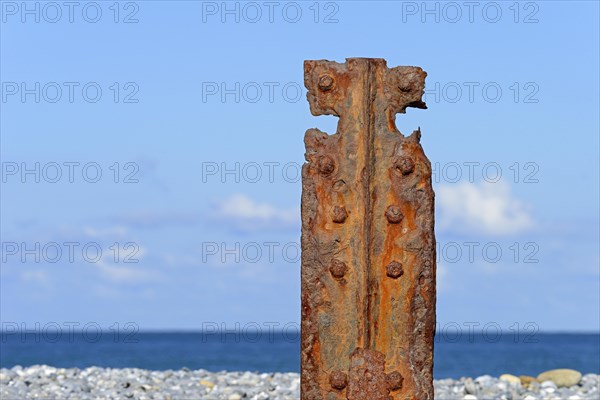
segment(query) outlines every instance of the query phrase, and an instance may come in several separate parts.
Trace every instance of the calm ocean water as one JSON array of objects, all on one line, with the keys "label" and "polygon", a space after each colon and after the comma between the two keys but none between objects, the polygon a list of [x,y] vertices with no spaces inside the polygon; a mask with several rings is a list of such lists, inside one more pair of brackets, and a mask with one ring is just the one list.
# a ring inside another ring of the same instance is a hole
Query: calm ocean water
[{"label": "calm ocean water", "polygon": [[[97,366],[118,368],[131,367],[158,370],[189,368],[215,371],[226,370],[246,370],[266,372],[280,371],[299,372],[299,341],[296,333],[275,332],[271,335],[247,332],[243,335],[194,332],[174,332],[122,334],[106,333],[96,339],[92,332],[86,336],[79,332],[54,335],[50,331],[37,335],[30,333],[24,336],[18,333],[2,332],[0,342],[0,366],[9,368],[18,365],[46,364],[61,367],[80,367]],[[535,375],[542,371],[555,368],[571,368],[586,373],[600,373],[600,334],[552,334],[518,335],[513,333],[497,337],[487,337],[481,334],[437,337],[435,345],[435,378],[455,378],[488,374],[495,376],[505,373]]]}]

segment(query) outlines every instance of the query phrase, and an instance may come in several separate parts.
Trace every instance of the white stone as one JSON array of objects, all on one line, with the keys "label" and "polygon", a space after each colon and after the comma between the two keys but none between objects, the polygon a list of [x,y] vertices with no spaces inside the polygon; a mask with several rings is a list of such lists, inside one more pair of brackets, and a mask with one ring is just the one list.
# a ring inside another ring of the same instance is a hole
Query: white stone
[{"label": "white stone", "polygon": [[504,374],[499,377],[500,380],[510,383],[512,385],[517,386],[521,386],[521,381],[519,377],[509,374]]},{"label": "white stone", "polygon": [[541,382],[540,386],[545,389],[549,388],[556,389],[557,387],[557,386],[554,382],[549,380],[546,380]]}]

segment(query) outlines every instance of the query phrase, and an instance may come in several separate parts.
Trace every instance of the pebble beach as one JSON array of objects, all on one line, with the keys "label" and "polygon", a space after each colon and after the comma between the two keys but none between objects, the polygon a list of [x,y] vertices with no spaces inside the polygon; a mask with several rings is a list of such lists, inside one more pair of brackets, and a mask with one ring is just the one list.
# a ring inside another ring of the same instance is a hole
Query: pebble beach
[{"label": "pebble beach", "polygon": [[[42,399],[87,399],[185,400],[189,399],[236,400],[248,399],[255,400],[297,400],[300,395],[300,375],[295,373],[212,372],[204,370],[190,370],[185,368],[180,370],[154,371],[131,368],[120,369],[92,367],[83,369],[73,368],[56,368],[39,364],[38,366],[5,368],[0,369],[0,400]],[[570,370],[556,370],[534,377],[504,375],[500,377],[482,376],[474,378],[444,379],[434,381],[436,400],[533,400],[537,399],[552,400],[600,400],[600,374],[584,374]]]}]

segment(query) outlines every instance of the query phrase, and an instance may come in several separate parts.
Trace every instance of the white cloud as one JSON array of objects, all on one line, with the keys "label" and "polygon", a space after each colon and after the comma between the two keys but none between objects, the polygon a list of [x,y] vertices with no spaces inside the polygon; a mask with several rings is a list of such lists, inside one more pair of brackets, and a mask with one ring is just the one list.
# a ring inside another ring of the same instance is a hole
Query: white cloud
[{"label": "white cloud", "polygon": [[115,283],[122,284],[134,284],[157,280],[158,277],[156,272],[142,269],[144,267],[126,267],[116,264],[114,265],[98,264],[98,267],[103,277]]},{"label": "white cloud", "polygon": [[162,228],[172,226],[181,226],[192,225],[198,222],[198,217],[196,214],[188,212],[179,212],[152,210],[138,210],[111,217],[111,219],[119,224],[142,229],[149,229]]},{"label": "white cloud", "polygon": [[446,292],[449,288],[449,284],[448,280],[449,276],[448,271],[448,267],[445,263],[439,262],[436,269],[436,286],[437,292]]},{"label": "white cloud", "polygon": [[49,277],[46,271],[38,269],[34,269],[30,270],[23,271],[21,275],[23,280],[30,282],[34,282],[45,286],[49,285],[50,281]]},{"label": "white cloud", "polygon": [[236,228],[244,230],[255,230],[269,228],[281,228],[286,229],[299,226],[300,216],[300,208],[281,209],[267,203],[258,203],[243,194],[235,194],[220,204],[216,208],[216,217],[233,224]]},{"label": "white cloud", "polygon": [[109,238],[118,237],[123,237],[127,233],[127,229],[123,226],[116,226],[108,228],[101,229],[95,228],[89,226],[85,226],[83,230],[84,234],[89,237],[98,238],[111,237]]},{"label": "white cloud", "polygon": [[111,252],[102,255],[101,259],[95,263],[103,278],[118,284],[133,284],[154,281],[159,278],[159,274],[155,271],[149,269],[137,263],[125,263],[125,256],[129,256],[128,260],[132,261],[136,260],[140,262],[146,253],[145,248],[141,246],[135,249],[135,253],[121,249],[116,263],[115,260],[115,254]]},{"label": "white cloud", "polygon": [[168,267],[194,267],[202,265],[202,257],[198,254],[192,254],[172,253],[169,252],[162,254],[162,259]]},{"label": "white cloud", "polygon": [[477,184],[465,182],[454,185],[443,185],[437,189],[437,204],[440,209],[441,216],[438,226],[441,230],[458,231],[468,230],[491,234],[504,235],[520,233],[533,227],[534,222],[527,206],[512,196],[509,185],[504,180],[495,183],[483,182]]}]

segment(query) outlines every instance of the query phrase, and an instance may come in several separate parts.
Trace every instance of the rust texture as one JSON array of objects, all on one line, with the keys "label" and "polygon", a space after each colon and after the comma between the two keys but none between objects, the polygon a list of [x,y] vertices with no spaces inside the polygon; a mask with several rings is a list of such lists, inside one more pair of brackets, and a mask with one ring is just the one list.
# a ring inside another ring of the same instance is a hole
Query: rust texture
[{"label": "rust texture", "polygon": [[302,172],[302,310],[301,399],[306,400],[433,400],[433,340],[435,325],[435,269],[434,198],[431,182],[431,165],[420,145],[420,129],[405,137],[395,128],[396,113],[404,113],[407,107],[427,108],[422,101],[426,74],[420,67],[388,67],[383,59],[351,58],[342,63],[321,60],[304,62],[305,85],[312,115],[334,115],[339,117],[337,133],[329,135],[317,129],[310,129],[305,133],[306,159]]}]

